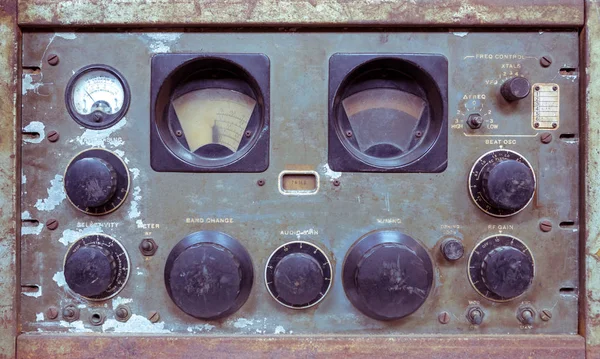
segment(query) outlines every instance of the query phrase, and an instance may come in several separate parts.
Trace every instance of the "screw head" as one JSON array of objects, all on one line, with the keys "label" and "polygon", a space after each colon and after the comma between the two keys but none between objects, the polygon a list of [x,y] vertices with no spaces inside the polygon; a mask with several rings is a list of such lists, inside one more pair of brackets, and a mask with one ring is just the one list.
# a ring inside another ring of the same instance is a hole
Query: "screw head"
[{"label": "screw head", "polygon": [[337,179],[336,178],[333,182],[333,185],[337,187],[341,185],[341,182]]},{"label": "screw head", "polygon": [[540,312],[540,316],[541,320],[545,321],[549,321],[552,317],[552,313],[550,310],[546,309],[545,309]]},{"label": "screw head", "polygon": [[94,113],[92,117],[93,121],[94,121],[98,123],[102,121],[103,119],[103,115],[101,113],[95,112],[97,113]]},{"label": "screw head", "polygon": [[115,316],[118,321],[124,322],[128,320],[131,316],[131,312],[127,306],[125,305],[120,305],[116,308],[115,312]]},{"label": "screw head", "polygon": [[539,227],[542,232],[550,232],[552,229],[552,222],[551,222],[548,220],[543,220],[539,223]]},{"label": "screw head", "polygon": [[52,53],[47,56],[47,60],[48,64],[52,66],[56,66],[59,62],[59,58],[57,54]]},{"label": "screw head", "polygon": [[183,134],[184,133],[180,130],[177,130],[175,133],[177,137],[181,137]]},{"label": "screw head", "polygon": [[351,137],[353,136],[353,132],[351,130],[347,130],[345,133],[347,137]]},{"label": "screw head", "polygon": [[450,319],[450,316],[448,312],[444,311],[438,314],[438,320],[441,324],[445,324],[449,323]]},{"label": "screw head", "polygon": [[49,131],[47,135],[47,139],[51,142],[56,142],[59,140],[60,136],[58,132],[54,130],[50,131]]},{"label": "screw head", "polygon": [[558,87],[556,86],[554,86],[552,87],[553,91],[557,91],[558,89]]},{"label": "screw head", "polygon": [[49,319],[56,319],[58,316],[58,308],[53,306],[52,306],[48,308],[46,312],[46,317]]},{"label": "screw head", "polygon": [[534,87],[535,91],[539,91],[540,90],[540,86],[536,86]]},{"label": "screw head", "polygon": [[552,134],[547,132],[544,133],[543,132],[540,138],[540,139],[542,143],[547,144],[551,142],[552,140]]},{"label": "screw head", "polygon": [[535,122],[534,125],[535,128],[539,128],[540,124],[537,122]]},{"label": "screw head", "polygon": [[252,131],[249,131],[249,130],[245,132],[245,137],[249,138],[250,137],[252,136]]},{"label": "screw head", "polygon": [[157,311],[153,311],[149,313],[148,319],[153,323],[157,323],[160,319],[160,315]]},{"label": "screw head", "polygon": [[259,186],[263,186],[265,185],[265,181],[264,179],[260,179],[257,181],[257,185]]},{"label": "screw head", "polygon": [[556,123],[552,123],[552,127],[555,128],[557,128],[558,124]]},{"label": "screw head", "polygon": [[416,131],[415,133],[415,137],[419,138],[422,137],[423,134],[422,131]]},{"label": "screw head", "polygon": [[48,219],[46,223],[46,227],[50,230],[55,230],[58,228],[59,224],[58,220],[51,218],[52,219]]},{"label": "screw head", "polygon": [[62,313],[63,318],[68,322],[73,322],[79,319],[80,312],[78,308],[74,305],[70,304],[63,308]]},{"label": "screw head", "polygon": [[158,246],[154,240],[150,238],[144,238],[140,243],[139,248],[143,256],[153,256],[156,252],[158,248]]},{"label": "screw head", "polygon": [[542,56],[540,59],[540,64],[541,66],[546,68],[550,66],[552,63],[552,59],[550,56],[546,55],[547,56]]}]

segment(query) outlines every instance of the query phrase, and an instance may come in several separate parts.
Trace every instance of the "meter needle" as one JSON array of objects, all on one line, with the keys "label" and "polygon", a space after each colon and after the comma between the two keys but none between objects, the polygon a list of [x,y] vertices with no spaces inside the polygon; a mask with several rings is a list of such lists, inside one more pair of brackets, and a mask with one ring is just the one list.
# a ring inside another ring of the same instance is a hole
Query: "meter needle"
[{"label": "meter needle", "polygon": [[93,100],[91,101],[96,101],[94,99],[88,91],[84,89],[85,93]]}]

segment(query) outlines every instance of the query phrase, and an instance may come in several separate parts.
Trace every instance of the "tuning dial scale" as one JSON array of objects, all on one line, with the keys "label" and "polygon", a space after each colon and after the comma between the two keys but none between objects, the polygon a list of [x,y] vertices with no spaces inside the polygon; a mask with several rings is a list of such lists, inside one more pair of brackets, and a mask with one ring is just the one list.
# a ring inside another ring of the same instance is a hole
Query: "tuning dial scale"
[{"label": "tuning dial scale", "polygon": [[506,217],[516,214],[521,211],[532,201],[536,186],[535,174],[531,165],[524,157],[513,151],[504,149],[490,151],[479,158],[471,169],[468,185],[471,197],[477,206],[487,214],[497,217]]},{"label": "tuning dial scale", "polygon": [[488,299],[499,302],[509,301],[518,297],[525,293],[532,283],[535,273],[534,259],[528,247],[520,240],[514,237],[506,235],[495,235],[485,239],[474,248],[469,259],[468,273],[471,284],[478,293]]},{"label": "tuning dial scale", "polygon": [[331,287],[332,279],[332,268],[329,259],[321,249],[310,243],[302,241],[293,241],[285,244],[276,249],[267,261],[265,272],[265,281],[268,291],[275,300],[286,307],[294,309],[303,309],[316,305],[325,297]]},{"label": "tuning dial scale", "polygon": [[130,265],[126,250],[115,238],[102,234],[91,234],[81,238],[71,245],[65,256],[63,267],[66,283],[71,290],[82,297],[94,301],[106,300],[116,295],[125,285],[128,279]]},{"label": "tuning dial scale", "polygon": [[103,215],[113,212],[123,204],[129,191],[130,183],[130,178],[127,166],[115,153],[102,149],[90,149],[80,153],[73,158],[67,167],[64,178],[64,185],[68,200],[77,209],[89,215]]}]

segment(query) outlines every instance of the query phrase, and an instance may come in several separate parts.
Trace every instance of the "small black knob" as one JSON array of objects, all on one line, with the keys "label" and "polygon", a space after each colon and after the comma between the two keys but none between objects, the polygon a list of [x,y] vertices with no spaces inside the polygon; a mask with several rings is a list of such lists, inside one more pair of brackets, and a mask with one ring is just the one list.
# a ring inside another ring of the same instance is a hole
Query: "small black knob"
[{"label": "small black knob", "polygon": [[459,259],[463,256],[464,252],[464,247],[462,243],[459,239],[453,238],[447,238],[442,242],[441,246],[441,250],[443,255],[446,260],[451,261],[455,261]]},{"label": "small black knob", "polygon": [[530,82],[526,78],[522,77],[515,77],[510,79],[503,83],[501,87],[501,93],[505,100],[510,102],[520,100],[525,98],[529,95],[531,86]]},{"label": "small black knob", "polygon": [[501,246],[490,251],[486,256],[483,261],[481,269],[481,275],[486,287],[498,296],[506,298],[514,298],[524,293],[529,287],[532,282],[534,274],[534,265],[531,257],[514,247],[510,246]]},{"label": "small black knob", "polygon": [[433,268],[432,263],[424,247],[414,239],[397,231],[377,231],[367,235],[355,243],[346,257],[343,268],[343,283],[347,296],[355,307],[369,317],[380,320],[396,320],[412,314],[425,302],[431,289],[433,278]]},{"label": "small black knob", "polygon": [[280,298],[286,302],[296,306],[312,302],[319,294],[323,286],[324,280],[323,272],[320,265],[316,259],[307,254],[301,253],[294,253],[283,257],[275,267],[274,276],[274,285]]},{"label": "small black knob", "polygon": [[72,163],[68,168],[65,177],[65,187],[66,193],[71,201],[75,206],[84,208],[99,207],[105,204],[114,196],[117,186],[117,176],[112,165],[102,159],[94,157],[82,158]]},{"label": "small black knob", "polygon": [[530,167],[523,163],[515,160],[508,159],[492,163],[485,168],[482,174],[483,195],[490,205],[497,209],[508,211],[517,211],[525,207],[530,201],[534,193],[535,187],[535,180],[534,175]]},{"label": "small black knob", "polygon": [[165,283],[169,294],[174,303],[184,312],[199,319],[211,320],[221,318],[231,314],[239,309],[245,302],[249,295],[253,279],[253,271],[250,257],[245,249],[239,242],[223,233],[211,231],[200,231],[186,237],[175,246],[169,255],[165,268]]},{"label": "small black knob", "polygon": [[97,296],[107,291],[116,278],[117,270],[114,258],[108,250],[94,245],[84,245],[75,252],[70,255],[65,262],[64,271],[66,282],[73,291],[85,297],[92,297]]}]

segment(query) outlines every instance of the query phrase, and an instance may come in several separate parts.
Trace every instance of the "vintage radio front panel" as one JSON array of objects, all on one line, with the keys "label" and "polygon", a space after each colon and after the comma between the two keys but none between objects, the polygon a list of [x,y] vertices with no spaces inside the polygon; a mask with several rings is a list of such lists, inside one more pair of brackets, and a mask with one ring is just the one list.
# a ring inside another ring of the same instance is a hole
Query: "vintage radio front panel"
[{"label": "vintage radio front panel", "polygon": [[579,36],[576,31],[532,31],[514,32],[138,32],[27,32],[23,34],[21,100],[22,141],[20,330],[24,333],[160,333],[239,336],[243,335],[568,334],[578,333],[579,281]]}]

